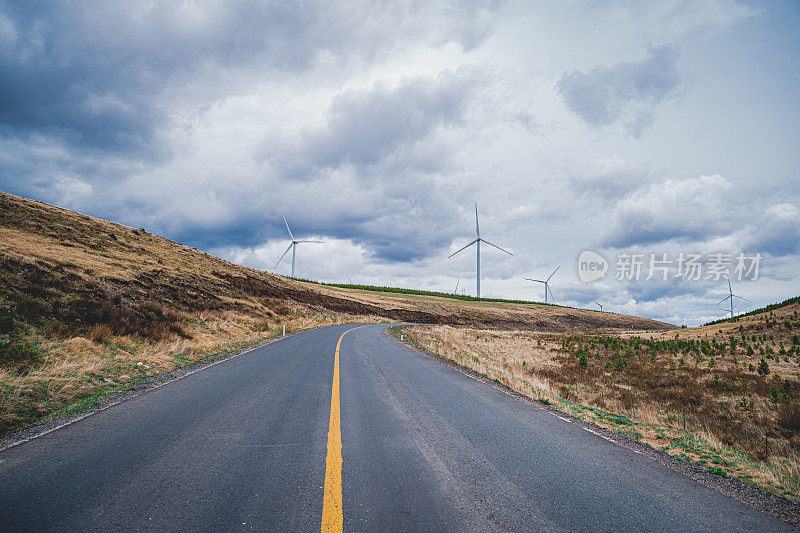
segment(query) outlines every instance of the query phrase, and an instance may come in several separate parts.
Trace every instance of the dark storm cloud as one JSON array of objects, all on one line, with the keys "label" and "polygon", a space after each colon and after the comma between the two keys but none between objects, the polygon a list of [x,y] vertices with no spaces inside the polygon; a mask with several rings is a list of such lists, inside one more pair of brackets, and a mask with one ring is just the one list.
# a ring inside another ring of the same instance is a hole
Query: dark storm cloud
[{"label": "dark storm cloud", "polygon": [[677,52],[670,46],[650,47],[644,60],[638,61],[622,62],[609,67],[599,66],[587,71],[573,70],[566,72],[556,84],[556,90],[569,109],[590,125],[596,127],[620,124],[628,130],[631,135],[637,137],[651,124],[655,107],[664,100],[674,95],[681,79],[677,68]]}]

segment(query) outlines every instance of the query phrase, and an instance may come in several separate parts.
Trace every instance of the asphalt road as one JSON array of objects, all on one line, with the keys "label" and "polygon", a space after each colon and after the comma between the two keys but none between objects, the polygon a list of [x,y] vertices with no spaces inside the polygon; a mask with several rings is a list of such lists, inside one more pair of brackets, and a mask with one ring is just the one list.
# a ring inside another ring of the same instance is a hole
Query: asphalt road
[{"label": "asphalt road", "polygon": [[[461,531],[502,530],[629,531],[794,531],[789,526],[660,465],[390,340],[383,324],[352,330],[342,338],[340,353],[342,523],[345,531]],[[322,515],[336,343],[349,326],[335,326],[298,334],[231,359],[111,407],[61,429],[0,452],[0,531],[182,530],[189,531],[278,530],[319,531]]]}]

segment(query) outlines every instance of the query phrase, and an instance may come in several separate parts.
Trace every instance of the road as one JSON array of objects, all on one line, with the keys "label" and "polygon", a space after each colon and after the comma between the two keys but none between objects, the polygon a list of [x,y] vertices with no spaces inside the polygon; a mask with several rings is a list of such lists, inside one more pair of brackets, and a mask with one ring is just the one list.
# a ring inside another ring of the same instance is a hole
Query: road
[{"label": "road", "polygon": [[[265,530],[320,531],[324,503],[347,531],[481,531],[485,530],[644,531],[794,531],[791,527],[631,451],[618,446],[387,338],[382,324],[349,330],[353,326],[334,326],[294,335],[228,360],[118,404],[51,433],[0,452],[0,529],[4,531],[149,530],[210,531]],[[340,427],[341,463],[336,462],[336,425]],[[334,386],[335,355],[339,341],[338,392]],[[335,491],[339,479],[342,507],[336,509]],[[332,404],[338,401],[340,416],[332,416]]]}]

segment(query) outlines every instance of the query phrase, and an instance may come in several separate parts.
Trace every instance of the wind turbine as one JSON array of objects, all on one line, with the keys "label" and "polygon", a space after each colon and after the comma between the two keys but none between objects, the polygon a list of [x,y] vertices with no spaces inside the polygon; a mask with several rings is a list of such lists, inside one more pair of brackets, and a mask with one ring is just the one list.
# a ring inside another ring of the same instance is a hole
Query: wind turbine
[{"label": "wind turbine", "polygon": [[734,307],[734,297],[752,303],[751,301],[743,297],[733,294],[731,284],[728,278],[729,291],[729,295],[715,305],[719,305],[728,300],[730,300],[730,309],[731,319],[734,315],[733,313]]},{"label": "wind turbine", "polygon": [[594,303],[599,306],[601,313],[603,310],[603,305],[596,301],[591,301]]},{"label": "wind turbine", "polygon": [[527,280],[542,283],[545,285],[545,303],[548,303],[548,292],[552,300],[552,293],[549,287],[549,282],[550,280],[560,267],[560,264],[551,274],[546,280],[540,280],[529,278],[524,278]]},{"label": "wind turbine", "polygon": [[296,240],[293,236],[285,217],[285,214],[282,214],[286,227],[291,239],[291,242],[289,246],[281,257],[276,264],[275,269],[289,251],[291,248],[292,252],[292,273],[291,275],[294,279],[295,273],[295,249],[297,244],[302,243],[324,243],[324,241],[308,240]]},{"label": "wind turbine", "polygon": [[478,219],[478,212],[477,203],[475,203],[476,227],[476,234],[477,238],[466,245],[449,256],[447,257],[450,258],[474,244],[477,244],[476,253],[477,258],[476,265],[476,277],[477,297],[480,298],[480,246],[481,242],[485,243],[498,249],[510,255],[514,255],[512,253],[500,247],[485,240],[480,237]]}]

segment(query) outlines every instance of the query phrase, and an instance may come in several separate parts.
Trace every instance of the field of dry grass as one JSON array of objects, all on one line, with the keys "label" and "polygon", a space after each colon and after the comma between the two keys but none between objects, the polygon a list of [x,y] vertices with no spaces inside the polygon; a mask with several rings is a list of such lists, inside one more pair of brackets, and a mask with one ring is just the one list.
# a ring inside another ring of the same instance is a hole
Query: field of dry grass
[{"label": "field of dry grass", "polygon": [[168,333],[154,338],[133,334],[116,334],[105,324],[96,324],[81,333],[67,333],[55,337],[44,328],[18,325],[0,338],[0,357],[6,354],[0,367],[0,436],[57,416],[87,408],[104,395],[133,386],[144,378],[192,364],[281,336],[285,325],[287,334],[333,324],[383,321],[380,317],[347,315],[310,309],[294,304],[276,306],[280,312],[269,319],[229,310],[176,313],[173,319],[180,325],[181,333]]},{"label": "field of dry grass", "polygon": [[706,467],[709,471],[750,482],[800,502],[800,385],[798,375],[800,360],[800,304],[794,304],[769,313],[744,318],[740,321],[669,332],[655,332],[642,335],[585,333],[562,334],[482,330],[445,326],[418,326],[404,328],[406,340],[534,399],[542,399],[571,414],[635,438]]}]

